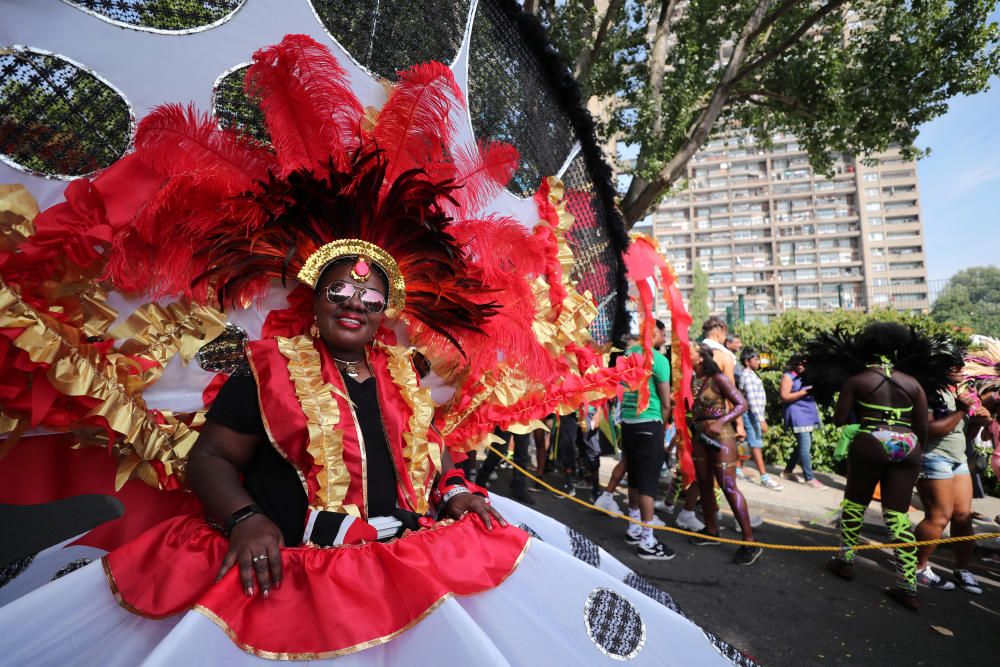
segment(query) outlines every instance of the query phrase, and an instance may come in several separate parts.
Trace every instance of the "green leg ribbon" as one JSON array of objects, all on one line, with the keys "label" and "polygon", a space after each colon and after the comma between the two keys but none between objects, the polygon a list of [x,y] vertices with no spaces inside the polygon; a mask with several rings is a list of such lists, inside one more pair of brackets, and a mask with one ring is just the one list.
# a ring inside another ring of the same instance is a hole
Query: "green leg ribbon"
[{"label": "green leg ribbon", "polygon": [[[895,563],[897,574],[897,586],[902,589],[916,592],[916,574],[918,558],[916,548],[912,547],[895,548]],[[890,535],[893,542],[915,542],[915,539],[909,517],[907,513],[892,510],[884,509],[883,516]]]},{"label": "green leg ribbon", "polygon": [[867,506],[857,503],[845,498],[841,505],[840,529],[841,533],[841,552],[839,557],[845,562],[852,563],[856,554],[854,548],[859,544],[859,536],[862,526]]}]

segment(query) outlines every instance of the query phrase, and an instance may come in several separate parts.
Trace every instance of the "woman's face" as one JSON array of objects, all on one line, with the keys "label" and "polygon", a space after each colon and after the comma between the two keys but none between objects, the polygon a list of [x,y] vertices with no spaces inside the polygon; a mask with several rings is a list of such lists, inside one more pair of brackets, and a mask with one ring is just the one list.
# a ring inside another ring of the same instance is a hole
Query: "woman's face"
[{"label": "woman's face", "polygon": [[696,374],[700,376],[702,373],[702,362],[703,360],[700,348],[697,346],[691,346],[691,357],[693,369]]},{"label": "woman's face", "polygon": [[387,284],[379,272],[373,270],[366,283],[358,283],[351,276],[353,262],[340,262],[328,268],[321,277],[318,290],[314,300],[314,311],[321,338],[334,350],[350,353],[362,351],[364,347],[374,336],[384,318],[384,311],[375,313],[369,312],[361,302],[361,293],[357,292],[345,302],[337,304],[331,302],[326,295],[330,284],[338,281],[359,287],[379,291],[387,302]]}]

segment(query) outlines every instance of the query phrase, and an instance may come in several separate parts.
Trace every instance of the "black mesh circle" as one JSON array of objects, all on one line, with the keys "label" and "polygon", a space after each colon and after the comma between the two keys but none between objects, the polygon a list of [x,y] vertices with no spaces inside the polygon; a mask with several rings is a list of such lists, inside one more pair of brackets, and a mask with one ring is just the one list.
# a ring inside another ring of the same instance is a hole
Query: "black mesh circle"
[{"label": "black mesh circle", "polygon": [[270,144],[270,138],[264,120],[263,113],[258,102],[248,97],[244,91],[243,84],[249,64],[229,71],[217,80],[213,92],[212,103],[213,111],[220,126],[224,128],[231,128],[261,143]]},{"label": "black mesh circle", "polygon": [[66,0],[70,4],[114,23],[139,29],[173,32],[185,32],[213,26],[233,14],[247,0]]},{"label": "black mesh circle", "polygon": [[327,30],[351,55],[359,64],[382,78],[395,79],[396,71],[433,60],[448,64],[453,62],[462,44],[468,17],[470,0],[311,0],[315,12]]},{"label": "black mesh circle", "polygon": [[47,175],[71,177],[86,175],[108,166],[122,156],[131,143],[133,119],[129,106],[119,93],[88,71],[58,56],[29,49],[14,49],[0,54],[0,153],[17,167]]}]

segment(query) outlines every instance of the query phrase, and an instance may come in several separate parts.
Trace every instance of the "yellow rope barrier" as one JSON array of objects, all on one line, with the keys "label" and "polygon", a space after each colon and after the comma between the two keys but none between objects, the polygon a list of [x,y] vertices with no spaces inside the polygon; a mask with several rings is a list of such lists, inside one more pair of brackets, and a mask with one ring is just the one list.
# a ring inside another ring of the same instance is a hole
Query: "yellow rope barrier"
[{"label": "yellow rope barrier", "polygon": [[[705,537],[701,534],[673,527],[648,524],[621,513],[603,509],[574,496],[569,495],[540,479],[506,457],[503,452],[497,450],[491,445],[487,445],[488,449],[507,461],[513,468],[551,492],[585,507],[615,518],[619,518],[644,527],[692,537]],[[1000,532],[995,532],[968,536],[962,536],[903,543],[880,543],[876,542],[855,546],[850,550],[857,551],[897,548],[905,548],[973,541],[996,538],[1000,538]],[[740,540],[713,536],[713,540],[727,544],[752,546],[776,550],[812,552],[841,552],[841,546],[807,546],[776,544]]]}]

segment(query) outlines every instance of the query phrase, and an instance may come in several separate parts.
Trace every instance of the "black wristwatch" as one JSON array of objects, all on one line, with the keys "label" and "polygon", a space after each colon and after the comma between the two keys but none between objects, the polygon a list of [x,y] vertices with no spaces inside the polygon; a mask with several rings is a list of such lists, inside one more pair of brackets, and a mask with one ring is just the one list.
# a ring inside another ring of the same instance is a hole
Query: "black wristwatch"
[{"label": "black wristwatch", "polygon": [[224,536],[228,537],[236,525],[253,515],[263,513],[260,507],[255,504],[250,504],[239,509],[232,513],[226,520],[222,527],[221,531]]}]

